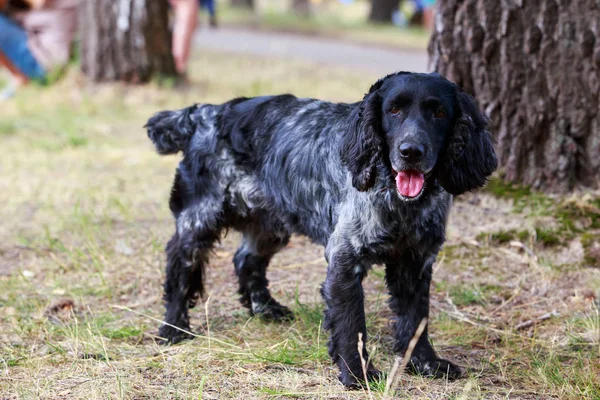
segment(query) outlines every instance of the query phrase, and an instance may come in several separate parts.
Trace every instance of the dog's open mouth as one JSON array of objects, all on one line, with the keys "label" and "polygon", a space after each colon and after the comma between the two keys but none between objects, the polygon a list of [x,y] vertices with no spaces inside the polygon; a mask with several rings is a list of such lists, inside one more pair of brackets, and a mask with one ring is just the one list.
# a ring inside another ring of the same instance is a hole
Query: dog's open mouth
[{"label": "dog's open mouth", "polygon": [[414,199],[418,197],[423,190],[424,185],[425,177],[423,173],[415,170],[411,170],[399,171],[392,170],[395,176],[395,180],[398,193],[404,198],[409,199]]}]

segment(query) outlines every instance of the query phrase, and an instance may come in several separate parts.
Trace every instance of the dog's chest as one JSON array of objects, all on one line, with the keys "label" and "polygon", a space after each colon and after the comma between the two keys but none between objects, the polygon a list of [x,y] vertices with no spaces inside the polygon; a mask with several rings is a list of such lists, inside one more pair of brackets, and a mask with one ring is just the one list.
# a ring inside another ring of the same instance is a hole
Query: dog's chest
[{"label": "dog's chest", "polygon": [[422,207],[356,207],[349,221],[342,217],[341,223],[345,225],[346,234],[352,246],[358,253],[375,255],[379,257],[384,257],[402,253],[408,249],[424,253],[433,247],[439,247],[444,241],[446,219],[448,208],[448,202],[446,198],[441,198],[437,201],[424,203]]}]

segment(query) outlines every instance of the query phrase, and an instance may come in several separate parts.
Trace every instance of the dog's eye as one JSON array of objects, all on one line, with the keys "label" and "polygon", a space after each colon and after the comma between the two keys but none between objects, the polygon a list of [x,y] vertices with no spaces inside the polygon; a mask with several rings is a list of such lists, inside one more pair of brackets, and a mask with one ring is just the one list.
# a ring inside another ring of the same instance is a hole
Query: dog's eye
[{"label": "dog's eye", "polygon": [[399,106],[395,105],[393,106],[392,106],[389,112],[394,115],[398,114],[401,110],[401,108]]},{"label": "dog's eye", "polygon": [[440,107],[439,107],[435,110],[434,115],[434,117],[437,118],[446,118],[446,113],[444,109]]}]

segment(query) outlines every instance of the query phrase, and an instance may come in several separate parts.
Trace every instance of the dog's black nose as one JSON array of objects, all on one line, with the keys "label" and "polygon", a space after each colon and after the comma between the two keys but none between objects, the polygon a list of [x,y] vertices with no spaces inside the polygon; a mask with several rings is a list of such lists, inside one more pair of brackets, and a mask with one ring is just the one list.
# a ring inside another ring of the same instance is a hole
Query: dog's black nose
[{"label": "dog's black nose", "polygon": [[399,148],[400,154],[402,158],[408,161],[413,162],[419,161],[424,155],[424,147],[421,145],[413,143],[402,143]]}]

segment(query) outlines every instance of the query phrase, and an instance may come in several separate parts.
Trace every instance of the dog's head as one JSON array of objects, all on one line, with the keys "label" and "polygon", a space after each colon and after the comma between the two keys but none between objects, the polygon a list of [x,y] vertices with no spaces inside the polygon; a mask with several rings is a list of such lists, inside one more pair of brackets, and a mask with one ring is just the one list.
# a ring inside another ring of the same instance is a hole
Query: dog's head
[{"label": "dog's head", "polygon": [[[487,119],[478,109],[473,98],[464,92],[455,84],[436,74],[420,74],[402,72],[384,77],[373,85],[353,114],[350,131],[344,136],[341,151],[342,160],[352,174],[354,188],[363,191],[370,189],[378,178],[393,184],[402,200],[417,200],[423,192],[427,182],[436,179],[447,192],[458,195],[485,185],[488,176],[498,167],[492,136],[486,129]],[[377,176],[377,164],[381,161],[388,168],[387,176]]]}]

